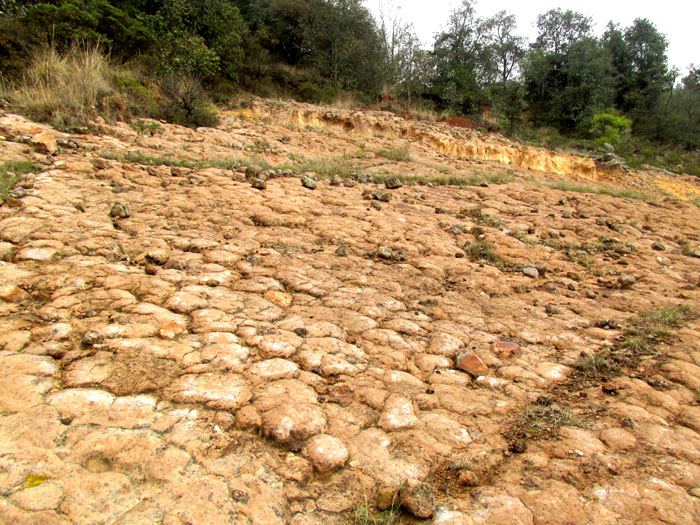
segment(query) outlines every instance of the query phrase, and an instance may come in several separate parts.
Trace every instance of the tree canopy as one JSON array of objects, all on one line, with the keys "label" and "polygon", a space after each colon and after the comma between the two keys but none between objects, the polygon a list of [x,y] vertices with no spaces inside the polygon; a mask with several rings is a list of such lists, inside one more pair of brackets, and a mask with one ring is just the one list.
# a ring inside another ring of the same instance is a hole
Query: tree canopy
[{"label": "tree canopy", "polygon": [[402,21],[398,7],[388,9],[375,20],[360,0],[0,0],[0,74],[20,76],[33,48],[47,41],[60,51],[77,41],[95,43],[116,60],[140,63],[145,71],[159,77],[186,76],[210,86],[231,85],[265,94],[278,90],[312,102],[327,101],[342,90],[357,92],[366,101],[378,101],[384,93],[460,115],[473,116],[489,112],[513,128],[520,123],[553,127],[563,133],[592,139],[600,130],[601,115],[618,115],[631,121],[631,134],[657,141],[669,141],[690,148],[699,145],[700,91],[696,66],[683,78],[667,64],[668,40],[649,19],[637,19],[627,28],[611,22],[600,37],[593,34],[592,18],[571,10],[552,9],[537,17],[538,36],[530,43],[517,33],[516,17],[503,10],[488,18],[479,17],[473,0],[463,0],[451,14],[430,49],[423,49],[411,25]]}]

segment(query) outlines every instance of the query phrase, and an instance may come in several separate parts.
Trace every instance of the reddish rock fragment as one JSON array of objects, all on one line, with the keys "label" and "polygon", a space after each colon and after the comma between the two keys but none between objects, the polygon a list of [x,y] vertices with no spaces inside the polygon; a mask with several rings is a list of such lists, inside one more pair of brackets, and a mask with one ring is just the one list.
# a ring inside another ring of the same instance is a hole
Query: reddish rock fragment
[{"label": "reddish rock fragment", "polygon": [[177,336],[187,332],[186,327],[179,323],[174,321],[172,321],[160,327],[159,331],[159,335],[162,339],[166,339],[170,340],[176,338]]},{"label": "reddish rock fragment", "polygon": [[466,350],[458,354],[456,358],[456,366],[460,369],[470,374],[475,377],[486,375],[489,371],[488,367],[476,353],[471,350]]},{"label": "reddish rock fragment", "polygon": [[521,356],[522,351],[520,345],[516,343],[508,341],[504,341],[498,340],[494,345],[494,351],[499,359],[509,359]]}]

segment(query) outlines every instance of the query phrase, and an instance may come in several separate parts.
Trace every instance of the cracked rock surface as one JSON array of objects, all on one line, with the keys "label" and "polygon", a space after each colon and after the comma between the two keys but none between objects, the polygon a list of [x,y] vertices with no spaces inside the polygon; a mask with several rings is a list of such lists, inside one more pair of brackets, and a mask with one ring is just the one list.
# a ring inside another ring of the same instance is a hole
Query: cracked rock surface
[{"label": "cracked rock surface", "polygon": [[[390,200],[375,208],[362,192],[383,190],[384,183],[319,180],[313,192],[290,174],[268,177],[262,190],[251,186],[244,169],[209,166],[171,170],[144,157],[197,161],[246,155],[246,145],[265,137],[288,137],[264,158],[278,167],[293,153],[316,157],[409,144],[414,159],[395,165],[375,154],[356,159],[364,170],[432,170],[437,163],[468,174],[503,168],[437,147],[430,140],[402,135],[394,116],[367,114],[367,132],[304,113],[309,128],[301,128],[297,106],[283,108],[297,120],[285,123],[276,107],[261,103],[253,116],[225,115],[220,129],[191,130],[165,124],[155,137],[142,137],[124,124],[103,127],[101,135],[71,135],[81,148],[47,154],[8,139],[0,141],[4,157],[47,162],[17,207],[0,206],[0,523],[327,524],[352,522],[355,509],[386,499],[403,503],[402,521],[449,524],[640,523],[698,523],[700,519],[700,320],[699,207],[688,201],[658,198],[648,201],[551,189],[540,183],[558,176],[516,168],[511,182],[484,186],[392,185]],[[12,114],[0,117],[2,136],[64,135]],[[637,332],[645,311],[684,312],[683,322],[665,320],[668,333]],[[431,126],[455,143],[462,139],[446,128]],[[378,257],[381,246],[402,257]],[[362,115],[348,114],[345,121],[362,122]]]}]

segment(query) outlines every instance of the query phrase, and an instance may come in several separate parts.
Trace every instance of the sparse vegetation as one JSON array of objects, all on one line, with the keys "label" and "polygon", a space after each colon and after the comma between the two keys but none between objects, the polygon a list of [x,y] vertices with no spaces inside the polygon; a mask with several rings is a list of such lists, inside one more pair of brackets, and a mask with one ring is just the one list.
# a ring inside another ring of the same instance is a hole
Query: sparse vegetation
[{"label": "sparse vegetation", "polygon": [[550,402],[547,404],[538,404],[530,406],[521,412],[511,429],[506,434],[513,441],[517,439],[524,438],[533,440],[553,437],[561,426],[582,426],[582,421],[573,413],[567,408],[555,402]]},{"label": "sparse vegetation", "polygon": [[394,148],[377,150],[375,153],[380,156],[393,161],[398,162],[408,162],[412,161],[410,150],[409,146],[403,146]]},{"label": "sparse vegetation", "polygon": [[43,170],[41,166],[30,161],[7,161],[0,164],[0,204],[5,204],[10,192],[13,188],[21,179],[22,175],[33,172],[37,173]]},{"label": "sparse vegetation", "polygon": [[245,162],[239,158],[225,159],[208,159],[200,161],[189,161],[187,160],[156,156],[148,154],[135,152],[129,152],[124,155],[117,155],[106,152],[98,152],[102,158],[119,161],[151,166],[173,166],[184,167],[193,169],[214,168],[227,169],[236,168],[245,165],[252,164],[252,162]]},{"label": "sparse vegetation", "polygon": [[594,379],[605,377],[612,372],[616,372],[618,368],[606,358],[600,356],[588,355],[583,355],[576,364],[576,368],[582,376],[584,381],[590,378],[596,378]]},{"label": "sparse vegetation", "polygon": [[643,355],[653,353],[657,344],[664,342],[672,341],[673,334],[672,329],[678,329],[695,316],[692,309],[686,305],[675,306],[660,307],[649,310],[639,317],[632,320],[631,325],[624,332],[620,347],[624,351],[633,355]]},{"label": "sparse vegetation", "polygon": [[643,356],[654,355],[657,351],[657,346],[662,343],[671,343],[674,339],[674,331],[680,328],[697,315],[695,311],[687,305],[674,305],[654,308],[631,320],[628,327],[624,330],[622,336],[612,348],[606,349],[593,356],[582,356],[576,366],[576,371],[572,378],[573,382],[582,384],[587,381],[604,379],[610,376],[618,375],[626,369],[634,369],[638,367]]},{"label": "sparse vegetation", "polygon": [[397,508],[392,508],[379,512],[373,512],[369,505],[366,504],[356,507],[354,514],[354,525],[393,525],[399,523],[400,513]]},{"label": "sparse vegetation", "polygon": [[337,156],[333,157],[327,157],[315,159],[300,158],[290,166],[294,171],[302,173],[308,171],[314,172],[318,176],[322,178],[329,178],[336,176],[344,179],[356,176],[360,168],[348,158],[344,156]]},{"label": "sparse vegetation", "polygon": [[653,197],[643,193],[631,190],[609,188],[600,186],[600,187],[587,186],[568,182],[557,182],[559,183],[545,184],[550,188],[563,191],[590,194],[603,195],[607,195],[619,198],[626,198],[647,201],[647,202],[655,200]]},{"label": "sparse vegetation", "polygon": [[486,242],[482,241],[478,241],[476,242],[465,245],[464,250],[468,258],[473,261],[485,262],[501,269],[506,268],[508,265],[494,250],[492,246]]},{"label": "sparse vegetation", "polygon": [[460,211],[460,215],[471,218],[478,224],[482,226],[487,226],[496,228],[500,227],[502,223],[500,219],[491,215],[487,214],[483,212],[482,208],[478,207],[473,207],[471,208],[464,208]]},{"label": "sparse vegetation", "polygon": [[161,131],[162,127],[158,122],[153,121],[149,121],[141,119],[137,119],[129,124],[132,129],[141,135],[152,136],[156,135]]}]

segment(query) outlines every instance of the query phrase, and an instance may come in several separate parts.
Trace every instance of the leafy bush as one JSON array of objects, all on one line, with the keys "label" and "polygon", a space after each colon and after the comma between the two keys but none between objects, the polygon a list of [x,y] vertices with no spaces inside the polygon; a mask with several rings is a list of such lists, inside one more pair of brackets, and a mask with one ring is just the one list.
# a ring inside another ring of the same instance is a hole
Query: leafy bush
[{"label": "leafy bush", "polygon": [[155,66],[156,70],[168,76],[184,75],[189,76],[197,76],[204,79],[214,78],[220,67],[220,60],[215,51],[209,48],[201,37],[189,34],[183,31],[173,31],[164,35],[157,47]]},{"label": "leafy bush", "polygon": [[594,115],[592,119],[592,123],[590,131],[595,138],[595,142],[599,147],[606,143],[614,146],[620,144],[623,139],[629,137],[632,121],[612,111],[608,113],[599,113]]},{"label": "leafy bush", "polygon": [[206,93],[199,80],[191,76],[170,74],[162,77],[158,84],[164,98],[159,109],[161,118],[170,122],[186,126],[195,127],[199,126],[214,127],[218,122],[218,110],[209,100]]},{"label": "leafy bush", "polygon": [[297,89],[298,97],[301,101],[318,104],[321,103],[327,103],[331,101],[335,93],[332,87],[328,86],[322,87],[313,82],[306,81],[299,84]]},{"label": "leafy bush", "polygon": [[129,68],[127,65],[109,70],[109,82],[116,91],[121,94],[127,105],[128,112],[132,115],[149,116],[157,116],[159,107],[157,92],[157,88],[147,76],[139,73],[138,69]]}]

